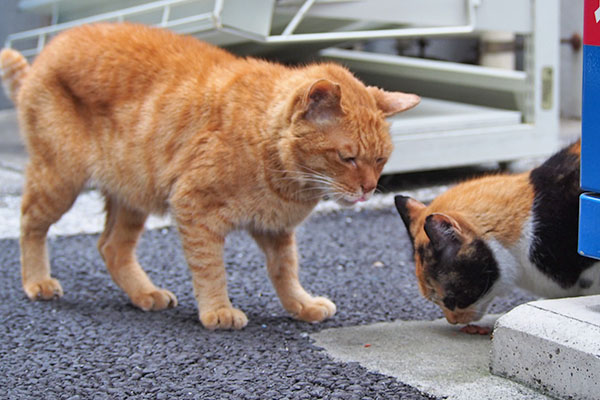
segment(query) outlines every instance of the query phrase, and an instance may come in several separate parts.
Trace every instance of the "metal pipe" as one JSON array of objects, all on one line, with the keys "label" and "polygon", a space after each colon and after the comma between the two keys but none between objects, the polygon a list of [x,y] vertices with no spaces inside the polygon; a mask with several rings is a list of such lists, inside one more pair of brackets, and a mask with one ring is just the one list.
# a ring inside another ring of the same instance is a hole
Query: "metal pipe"
[{"label": "metal pipe", "polygon": [[[163,27],[169,28],[190,23],[197,22],[203,20],[207,20],[212,21],[212,13],[202,13],[204,14],[199,14],[181,18],[175,20],[169,21]],[[213,26],[212,28],[214,28],[214,24]]]},{"label": "metal pipe", "polygon": [[293,31],[314,1],[307,0],[285,29],[283,33],[279,35],[262,36],[243,31],[233,28],[222,28],[221,30],[252,40],[267,43],[285,43],[330,41],[353,40],[359,40],[381,38],[391,38],[425,36],[441,36],[469,34],[475,31],[476,25],[476,9],[480,4],[481,0],[467,0],[467,17],[468,23],[465,25],[445,27],[401,28],[376,30],[346,31],[313,33],[295,34],[286,33],[286,31]]},{"label": "metal pipe", "polygon": [[312,5],[314,4],[315,0],[306,0],[292,19],[282,32],[281,36],[287,36],[293,33],[293,32],[304,17]]},{"label": "metal pipe", "polygon": [[[161,26],[169,27],[206,19],[212,20],[214,28],[220,31],[231,33],[244,38],[264,43],[285,43],[353,40],[396,37],[435,36],[468,34],[474,32],[476,25],[476,9],[479,5],[481,0],[467,0],[467,17],[468,21],[467,25],[443,27],[401,28],[391,29],[347,31],[295,34],[293,32],[316,0],[306,0],[280,35],[259,35],[244,31],[235,28],[222,26],[220,18],[224,5],[224,0],[215,0],[214,12],[207,14],[200,14],[165,23],[165,15],[170,16],[170,11],[163,11]],[[126,16],[135,14],[189,2],[194,0],[161,0],[155,2],[106,13],[90,17],[9,35],[6,42],[6,47],[10,47],[13,41],[54,33],[84,24],[116,19],[122,22]],[[25,50],[31,55],[36,54],[37,49]]]},{"label": "metal pipe", "polygon": [[127,15],[149,11],[174,4],[178,4],[195,1],[193,0],[161,0],[155,2],[111,12],[101,14],[85,18],[41,28],[30,30],[9,35],[6,41],[6,47],[10,47],[10,45],[13,41],[30,38],[44,34],[54,33],[84,24],[98,22],[115,19],[122,20]]},{"label": "metal pipe", "polygon": [[45,44],[46,36],[44,35],[40,35],[38,36],[37,51],[39,52],[42,50]]},{"label": "metal pipe", "polygon": [[224,6],[224,0],[215,0],[212,16],[213,23],[216,28],[218,29],[222,28],[222,25],[221,16]]},{"label": "metal pipe", "polygon": [[167,24],[170,16],[170,5],[166,5],[163,10],[163,12],[161,20],[161,26],[163,26]]}]

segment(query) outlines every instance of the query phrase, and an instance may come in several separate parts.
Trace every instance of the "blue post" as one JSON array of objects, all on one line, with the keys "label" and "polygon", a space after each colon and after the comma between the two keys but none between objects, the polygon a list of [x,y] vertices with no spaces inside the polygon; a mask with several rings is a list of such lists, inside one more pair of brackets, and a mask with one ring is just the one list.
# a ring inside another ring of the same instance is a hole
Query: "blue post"
[{"label": "blue post", "polygon": [[600,0],[585,0],[584,7],[584,27],[582,109],[582,137],[581,160],[581,186],[587,193],[580,195],[579,244],[578,252],[582,255],[600,259]]}]

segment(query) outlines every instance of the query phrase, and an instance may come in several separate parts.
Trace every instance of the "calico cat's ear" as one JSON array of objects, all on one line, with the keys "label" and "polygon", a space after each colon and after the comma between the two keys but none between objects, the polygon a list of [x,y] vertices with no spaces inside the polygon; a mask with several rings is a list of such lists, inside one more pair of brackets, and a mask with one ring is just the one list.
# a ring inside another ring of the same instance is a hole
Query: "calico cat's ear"
[{"label": "calico cat's ear", "polygon": [[410,230],[412,221],[415,220],[419,213],[427,207],[418,201],[406,196],[398,195],[394,197],[395,205],[405,225],[411,239],[412,240],[412,235]]},{"label": "calico cat's ear", "polygon": [[383,112],[384,116],[389,116],[412,108],[419,104],[421,99],[418,95],[399,92],[389,92],[372,86],[368,86],[367,89],[374,98],[379,109]]},{"label": "calico cat's ear", "polygon": [[432,244],[435,250],[442,250],[446,248],[454,248],[461,245],[462,237],[462,232],[460,227],[456,220],[447,215],[439,213],[435,213],[428,216],[425,221],[424,229]]},{"label": "calico cat's ear", "polygon": [[339,85],[326,79],[319,79],[312,84],[305,94],[304,103],[305,110],[303,115],[305,119],[320,125],[335,122],[336,119],[343,114],[341,106],[341,89]]}]

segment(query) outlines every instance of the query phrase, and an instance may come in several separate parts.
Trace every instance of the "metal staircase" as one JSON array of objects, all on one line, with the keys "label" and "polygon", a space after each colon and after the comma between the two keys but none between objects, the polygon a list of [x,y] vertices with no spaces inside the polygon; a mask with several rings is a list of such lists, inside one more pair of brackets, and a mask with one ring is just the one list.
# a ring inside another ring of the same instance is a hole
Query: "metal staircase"
[{"label": "metal staircase", "polygon": [[[52,23],[47,27],[9,35],[6,45],[20,50],[29,57],[34,57],[55,34],[76,25],[105,21],[133,21],[164,27],[182,33],[191,34],[221,46],[243,46],[245,53],[258,54],[265,49],[298,49],[296,58],[301,60],[305,51],[319,52],[320,57],[345,64],[364,80],[391,90],[411,91],[423,95],[423,102],[417,108],[391,118],[391,131],[396,149],[384,172],[391,173],[447,167],[493,161],[510,161],[518,158],[547,155],[558,147],[558,99],[557,82],[559,45],[558,0],[245,0],[163,0],[150,2],[141,0],[22,0],[19,5],[23,10],[51,15]],[[490,31],[510,32],[522,36],[525,44],[525,69],[520,71],[351,50],[334,47],[366,39],[391,38],[477,36]]]}]

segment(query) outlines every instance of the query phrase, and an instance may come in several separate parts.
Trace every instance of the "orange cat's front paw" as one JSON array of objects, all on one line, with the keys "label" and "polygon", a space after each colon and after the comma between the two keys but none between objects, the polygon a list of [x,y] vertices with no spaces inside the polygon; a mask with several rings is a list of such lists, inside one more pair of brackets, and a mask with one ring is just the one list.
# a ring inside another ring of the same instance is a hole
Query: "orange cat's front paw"
[{"label": "orange cat's front paw", "polygon": [[293,312],[298,319],[308,322],[320,322],[335,315],[336,309],[335,304],[325,297],[314,297],[300,304],[300,308],[297,312]]},{"label": "orange cat's front paw", "polygon": [[200,320],[204,327],[209,330],[222,329],[234,329],[238,330],[241,329],[247,325],[248,320],[245,314],[240,310],[230,307],[224,307],[217,309],[204,312],[200,312]]},{"label": "orange cat's front paw", "polygon": [[145,311],[156,311],[177,306],[177,297],[171,292],[164,289],[156,289],[156,290],[149,292],[139,294],[131,298],[134,305]]},{"label": "orange cat's front paw", "polygon": [[62,297],[63,293],[63,290],[58,280],[53,278],[49,278],[40,281],[28,283],[24,284],[23,287],[28,297],[32,300],[49,300],[57,298]]}]

